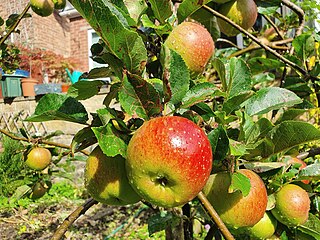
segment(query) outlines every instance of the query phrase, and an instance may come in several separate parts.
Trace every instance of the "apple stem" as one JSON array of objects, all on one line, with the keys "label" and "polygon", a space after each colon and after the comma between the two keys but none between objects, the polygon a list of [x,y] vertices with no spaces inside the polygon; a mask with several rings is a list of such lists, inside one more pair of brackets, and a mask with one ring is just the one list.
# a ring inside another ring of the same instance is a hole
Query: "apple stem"
[{"label": "apple stem", "polygon": [[235,240],[235,239],[217,213],[202,191],[200,191],[197,196],[198,196],[198,198],[201,202],[213,220],[217,226],[220,230],[222,234],[226,240]]},{"label": "apple stem", "polygon": [[75,211],[70,214],[58,228],[53,235],[51,239],[52,240],[60,240],[64,235],[67,230],[81,215],[85,214],[86,211],[94,205],[98,203],[97,201],[92,198],[90,198],[82,205],[78,207]]}]

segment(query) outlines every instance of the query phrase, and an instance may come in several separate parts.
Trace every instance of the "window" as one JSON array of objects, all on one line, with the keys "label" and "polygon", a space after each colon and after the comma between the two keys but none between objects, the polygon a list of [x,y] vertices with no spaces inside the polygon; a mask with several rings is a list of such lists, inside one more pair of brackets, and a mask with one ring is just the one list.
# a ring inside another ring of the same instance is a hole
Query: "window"
[{"label": "window", "polygon": [[88,30],[88,47],[89,65],[89,70],[94,69],[92,68],[107,66],[106,64],[100,64],[92,60],[91,57],[92,56],[91,51],[90,49],[92,45],[98,42],[100,38],[96,32],[92,29]]}]

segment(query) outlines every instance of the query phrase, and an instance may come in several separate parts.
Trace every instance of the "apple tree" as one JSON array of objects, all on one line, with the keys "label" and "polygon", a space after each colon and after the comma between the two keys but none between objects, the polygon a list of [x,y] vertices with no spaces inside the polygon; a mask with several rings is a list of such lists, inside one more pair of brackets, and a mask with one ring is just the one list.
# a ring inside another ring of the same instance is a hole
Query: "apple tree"
[{"label": "apple tree", "polygon": [[[192,239],[195,219],[210,226],[205,239],[221,239],[221,233],[225,239],[266,239],[272,237],[283,239],[296,239],[299,234],[311,239],[318,239],[320,234],[319,209],[319,152],[320,134],[319,125],[320,35],[307,26],[304,10],[295,3],[287,0],[259,1],[240,0],[182,1],[158,0],[140,1],[71,0],[72,5],[100,36],[100,41],[90,47],[93,60],[108,66],[94,69],[82,76],[82,80],[71,86],[67,95],[49,94],[42,97],[29,121],[42,121],[61,120],[83,124],[83,128],[75,135],[70,147],[70,156],[93,145],[99,144],[88,158],[86,170],[86,185],[93,198],[83,206],[84,211],[97,202],[114,205],[129,204],[141,201],[155,211],[149,222],[149,235],[165,229],[167,239]],[[112,78],[107,95],[103,102],[105,107],[89,114],[79,101],[93,97],[105,83],[97,79],[108,76]],[[60,239],[68,226],[68,220],[55,232],[54,239]],[[243,48],[232,41],[237,34],[243,37]],[[297,205],[289,197],[299,193],[301,197]],[[286,16],[278,12],[283,6],[290,10]],[[282,194],[288,188],[295,193]],[[305,164],[294,162],[292,158],[297,158]],[[114,178],[118,182],[112,185]]]}]

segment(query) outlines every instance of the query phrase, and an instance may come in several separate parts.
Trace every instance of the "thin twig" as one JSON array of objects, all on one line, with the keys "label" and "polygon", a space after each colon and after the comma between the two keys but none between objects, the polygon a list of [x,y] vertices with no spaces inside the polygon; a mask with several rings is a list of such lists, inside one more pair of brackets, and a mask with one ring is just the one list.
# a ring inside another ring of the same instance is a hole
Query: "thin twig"
[{"label": "thin twig", "polygon": [[84,204],[80,206],[66,218],[63,222],[58,228],[53,235],[51,239],[52,240],[60,240],[64,235],[68,228],[82,215],[89,209],[94,205],[98,203],[97,201],[92,198],[89,198]]},{"label": "thin twig", "polygon": [[30,7],[30,2],[28,2],[28,3],[21,14],[19,16],[16,21],[10,28],[8,32],[1,38],[0,39],[0,45],[1,45],[5,42],[12,32],[14,32],[14,31],[20,22],[28,11]]},{"label": "thin twig", "polygon": [[235,44],[231,41],[223,38],[219,38],[215,41],[218,42],[223,42],[227,43],[236,48],[240,50],[241,48]]},{"label": "thin twig", "polygon": [[[42,143],[46,145],[54,146],[66,149],[71,149],[71,146],[69,145],[53,142],[40,139],[29,139],[22,137],[15,136],[15,135],[6,131],[2,129],[0,129],[0,133],[1,133],[11,138],[12,139],[19,141],[29,142],[37,141]],[[88,151],[82,150],[80,152],[88,156],[90,153]]]},{"label": "thin twig", "polygon": [[258,38],[254,36],[246,30],[241,27],[232,21],[228,18],[216,11],[206,5],[202,6],[209,11],[215,16],[225,21],[237,29],[237,30],[246,35],[256,43],[268,52],[272,54],[283,62],[296,70],[301,73],[301,74],[306,76],[306,78],[311,78],[311,77],[307,71],[298,65],[284,57],[280,54],[274,50],[270,47],[262,43]]},{"label": "thin twig", "polygon": [[267,21],[274,29],[278,35],[282,40],[284,39],[283,35],[278,28],[274,22],[267,16],[263,14],[262,15]]},{"label": "thin twig", "polygon": [[219,216],[206,197],[203,193],[202,190],[198,195],[198,197],[201,202],[214,221],[217,226],[220,230],[222,234],[226,240],[235,240],[235,239],[223,222]]}]

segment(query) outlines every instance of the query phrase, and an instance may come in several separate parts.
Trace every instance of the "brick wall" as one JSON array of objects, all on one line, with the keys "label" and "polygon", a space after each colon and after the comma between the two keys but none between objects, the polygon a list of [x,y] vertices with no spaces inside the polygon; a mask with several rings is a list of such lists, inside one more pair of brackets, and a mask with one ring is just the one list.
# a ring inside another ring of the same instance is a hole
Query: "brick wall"
[{"label": "brick wall", "polygon": [[[29,48],[39,48],[49,50],[67,57],[72,57],[78,59],[80,64],[78,69],[81,71],[89,71],[88,46],[88,30],[90,27],[86,21],[82,17],[78,17],[70,19],[66,17],[61,17],[56,10],[50,17],[41,17],[33,13],[31,9],[29,12],[32,16],[32,18],[23,19],[20,23],[18,27],[20,34],[13,34],[11,39],[14,43],[21,44]],[[21,13],[29,0],[1,0],[0,9],[0,16],[5,19],[12,13]]]},{"label": "brick wall", "polygon": [[81,71],[88,71],[89,69],[89,58],[88,53],[89,49],[88,44],[88,30],[91,29],[90,25],[81,17],[78,17],[70,19],[70,24],[71,46],[71,51],[73,56],[77,56],[77,58],[81,63],[81,67],[78,69]]}]

